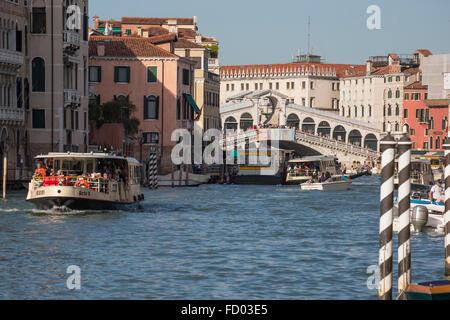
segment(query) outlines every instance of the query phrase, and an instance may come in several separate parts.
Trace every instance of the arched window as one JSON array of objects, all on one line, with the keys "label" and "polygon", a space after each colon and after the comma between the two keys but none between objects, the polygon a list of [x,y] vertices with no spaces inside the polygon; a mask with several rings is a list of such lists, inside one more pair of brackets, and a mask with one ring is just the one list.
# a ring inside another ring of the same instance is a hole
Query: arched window
[{"label": "arched window", "polygon": [[435,144],[436,144],[435,148],[438,149],[440,149],[440,138],[438,135],[436,138]]},{"label": "arched window", "polygon": [[397,121],[395,124],[395,132],[398,132],[399,130],[399,124]]},{"label": "arched window", "polygon": [[153,120],[158,119],[159,109],[159,97],[153,96],[155,95],[150,95],[149,97],[145,96],[144,99],[144,120]]},{"label": "arched window", "polygon": [[388,105],[388,116],[391,116],[392,114],[392,110],[391,105]]},{"label": "arched window", "polygon": [[368,113],[369,112],[368,116],[371,117],[372,115],[372,108],[370,104],[368,107],[369,109]]},{"label": "arched window", "polygon": [[430,136],[429,147],[431,150],[433,147],[433,138],[434,137]]},{"label": "arched window", "polygon": [[352,107],[348,106],[348,117],[351,117],[351,108]]},{"label": "arched window", "polygon": [[288,115],[286,124],[289,128],[290,127],[298,129],[300,121],[297,115],[293,113]]},{"label": "arched window", "polygon": [[361,117],[364,117],[364,110],[365,112],[364,107],[362,104],[361,109]]},{"label": "arched window", "polygon": [[399,116],[400,114],[400,109],[398,104],[396,104],[395,113],[396,116]]},{"label": "arched window", "polygon": [[390,89],[388,92],[388,98],[392,98],[392,92]]},{"label": "arched window", "polygon": [[238,125],[236,119],[234,117],[230,116],[225,120],[224,127],[225,130],[236,130]]},{"label": "arched window", "polygon": [[37,57],[32,60],[32,91],[35,92],[44,92],[45,90],[45,63],[43,59],[39,57]]},{"label": "arched window", "polygon": [[354,105],[354,117],[356,118],[358,115],[357,110],[358,110],[356,105],[355,107]]},{"label": "arched window", "polygon": [[395,96],[396,98],[400,98],[400,90],[398,89],[397,88]]},{"label": "arched window", "polygon": [[250,113],[245,113],[241,115],[240,122],[240,129],[244,130],[244,131],[250,128],[252,128],[253,124],[253,119]]}]

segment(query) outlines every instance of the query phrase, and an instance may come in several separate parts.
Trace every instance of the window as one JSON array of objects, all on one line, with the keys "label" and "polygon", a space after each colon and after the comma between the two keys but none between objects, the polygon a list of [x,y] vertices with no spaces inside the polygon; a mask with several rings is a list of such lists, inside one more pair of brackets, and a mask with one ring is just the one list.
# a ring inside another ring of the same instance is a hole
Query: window
[{"label": "window", "polygon": [[409,100],[409,95],[410,94],[406,93],[404,95],[404,100]]},{"label": "window", "polygon": [[310,89],[314,89],[314,83],[312,80],[310,83]]},{"label": "window", "polygon": [[131,35],[131,29],[126,29],[125,32],[126,35]]},{"label": "window", "polygon": [[258,83],[256,83],[254,84],[255,90],[258,90]]},{"label": "window", "polygon": [[358,112],[356,111],[358,111],[357,106],[354,106],[354,117],[357,117],[358,116]]},{"label": "window", "polygon": [[18,108],[22,108],[23,104],[22,95],[22,78],[18,77],[16,81],[16,96],[17,106]]},{"label": "window", "polygon": [[44,129],[45,127],[45,110],[43,109],[33,109],[32,112],[32,124],[33,128],[38,129]]},{"label": "window", "polygon": [[279,84],[280,83],[276,82],[276,90],[280,89],[279,88]]},{"label": "window", "polygon": [[46,32],[46,8],[44,7],[33,7],[32,10],[32,28],[31,32],[37,34],[45,34]]},{"label": "window", "polygon": [[410,131],[410,135],[413,136],[415,135],[415,129],[411,128]]},{"label": "window", "polygon": [[16,25],[16,51],[18,52],[22,52],[22,32],[20,29],[19,31]]},{"label": "window", "polygon": [[397,89],[396,92],[395,96],[396,98],[400,98],[400,90]]},{"label": "window", "polygon": [[404,116],[403,114],[404,119],[407,119],[408,117],[408,109],[404,109]]},{"label": "window", "polygon": [[290,87],[290,82],[287,82],[286,85],[286,89],[288,89],[289,91]]},{"label": "window", "polygon": [[32,91],[35,92],[44,92],[45,90],[45,63],[43,59],[39,57],[37,57],[32,60]]},{"label": "window", "polygon": [[249,88],[249,83],[247,83],[246,85],[246,89],[248,92]]},{"label": "window", "polygon": [[442,130],[446,130],[447,129],[447,125],[448,119],[449,118],[445,117],[442,119]]},{"label": "window", "polygon": [[114,70],[114,81],[117,83],[129,83],[130,81],[130,67],[126,66],[116,66]]},{"label": "window", "polygon": [[389,77],[388,80],[388,82],[392,82],[392,77]]},{"label": "window", "polygon": [[244,91],[245,86],[244,83],[241,83],[241,91]]},{"label": "window", "polygon": [[27,78],[25,78],[24,83],[24,105],[25,109],[29,109],[30,102],[29,95],[29,82]]},{"label": "window", "polygon": [[396,76],[396,81],[399,82],[400,80],[400,76]]},{"label": "window", "polygon": [[229,84],[226,84],[226,91],[229,91]]},{"label": "window", "polygon": [[302,81],[302,89],[305,89],[306,87],[306,82],[304,81]]},{"label": "window", "polygon": [[294,89],[294,82],[291,82],[291,89]]},{"label": "window", "polygon": [[361,106],[361,117],[364,117],[364,106]]},{"label": "window", "polygon": [[78,130],[79,130],[79,115],[78,111],[75,111],[75,129]]},{"label": "window", "polygon": [[234,91],[234,84],[231,84],[231,91]]},{"label": "window", "polygon": [[148,97],[144,97],[144,120],[154,120],[158,119],[159,107],[159,97],[157,97],[152,95]]},{"label": "window", "polygon": [[426,149],[424,150],[428,149],[428,142],[423,142],[423,149]]},{"label": "window", "polygon": [[101,67],[99,66],[89,66],[89,82],[101,82]]},{"label": "window", "polygon": [[177,101],[177,120],[181,120],[181,103],[179,98]]},{"label": "window", "polygon": [[147,144],[158,144],[159,142],[159,132],[145,132],[143,133],[144,143]]},{"label": "window", "polygon": [[435,143],[435,147],[436,149],[440,149],[440,137],[438,137],[440,136],[436,137]]},{"label": "window", "polygon": [[[190,73],[188,69],[183,69],[182,72],[182,80],[184,85],[189,85],[190,83],[189,79],[190,75]],[[235,88],[231,89],[234,90],[234,89]],[[233,86],[234,88],[234,85]]]},{"label": "window", "polygon": [[272,83],[269,83],[269,89],[272,90]]},{"label": "window", "polygon": [[399,116],[400,112],[400,109],[398,104],[397,103],[395,110],[395,115],[398,116]]},{"label": "window", "polygon": [[388,105],[388,116],[391,116],[392,114],[392,110],[391,105]]},{"label": "window", "polygon": [[147,82],[150,83],[156,83],[157,81],[157,67],[155,66],[151,66],[147,67]]},{"label": "window", "polygon": [[392,92],[390,89],[388,92],[388,98],[392,98]]},{"label": "window", "polygon": [[373,116],[372,115],[372,109],[371,105],[368,106],[369,110],[369,117]]}]

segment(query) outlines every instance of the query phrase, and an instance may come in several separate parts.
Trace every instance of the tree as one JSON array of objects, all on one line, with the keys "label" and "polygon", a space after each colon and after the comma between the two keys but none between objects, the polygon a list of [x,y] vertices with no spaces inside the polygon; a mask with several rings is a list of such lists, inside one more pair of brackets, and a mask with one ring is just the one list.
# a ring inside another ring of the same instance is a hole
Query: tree
[{"label": "tree", "polygon": [[210,57],[213,58],[218,58],[218,45],[216,44],[212,45],[205,45],[204,47],[210,50]]}]

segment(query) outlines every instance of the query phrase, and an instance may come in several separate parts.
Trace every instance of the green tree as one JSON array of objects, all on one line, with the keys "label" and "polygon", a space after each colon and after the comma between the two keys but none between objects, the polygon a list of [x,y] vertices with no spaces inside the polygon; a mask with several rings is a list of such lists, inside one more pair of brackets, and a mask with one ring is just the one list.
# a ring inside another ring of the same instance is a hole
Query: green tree
[{"label": "green tree", "polygon": [[218,49],[219,51],[218,45],[214,44],[216,45],[205,45],[204,47],[210,50],[210,57],[213,58],[218,58]]}]

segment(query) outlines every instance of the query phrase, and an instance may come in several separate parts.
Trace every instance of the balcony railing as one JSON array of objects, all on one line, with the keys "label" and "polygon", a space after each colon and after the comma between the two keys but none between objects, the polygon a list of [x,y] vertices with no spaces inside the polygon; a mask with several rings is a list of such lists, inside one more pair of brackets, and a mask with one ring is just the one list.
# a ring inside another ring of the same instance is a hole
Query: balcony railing
[{"label": "balcony railing", "polygon": [[80,93],[78,91],[71,89],[64,89],[64,105],[66,106],[78,107],[81,103],[82,98]]},{"label": "balcony railing", "polygon": [[23,109],[6,107],[0,107],[0,123],[17,124],[23,123],[25,120],[25,113]]},{"label": "balcony railing", "polygon": [[24,61],[22,53],[14,51],[4,49],[0,49],[0,63],[12,65],[16,66],[18,68],[23,65]]},{"label": "balcony railing", "polygon": [[81,39],[79,34],[73,31],[69,31],[67,30],[63,32],[63,37],[64,49],[67,49],[76,50],[80,47]]}]

